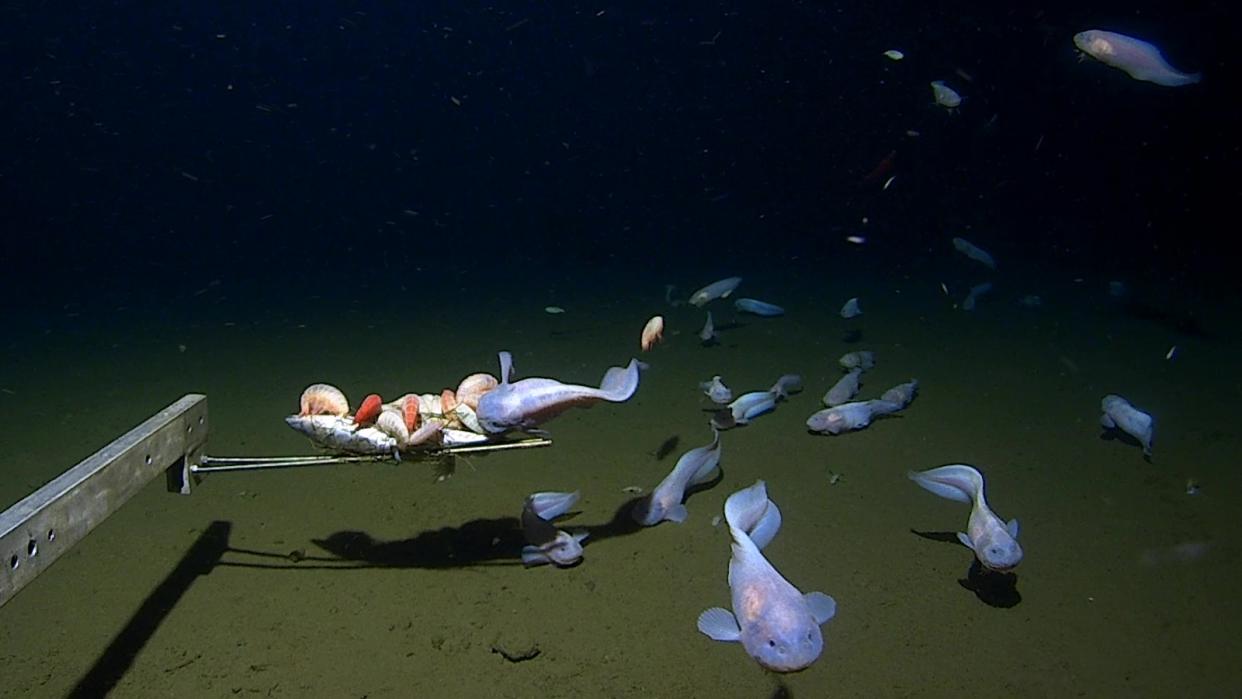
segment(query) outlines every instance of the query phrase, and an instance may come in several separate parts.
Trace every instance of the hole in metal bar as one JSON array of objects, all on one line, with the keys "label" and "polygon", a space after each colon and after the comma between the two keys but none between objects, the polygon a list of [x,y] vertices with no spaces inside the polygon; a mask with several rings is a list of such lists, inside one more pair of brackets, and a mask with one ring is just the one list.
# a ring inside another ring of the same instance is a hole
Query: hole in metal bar
[{"label": "hole in metal bar", "polygon": [[145,462],[147,465],[151,465],[153,461],[152,457],[149,454],[145,456]]},{"label": "hole in metal bar", "polygon": [[49,529],[47,533],[47,540],[50,542],[54,541],[56,537],[55,529]]},{"label": "hole in metal bar", "polygon": [[28,557],[32,558],[36,556],[38,552],[38,547],[37,543],[34,539],[30,539],[28,543],[27,550]]},{"label": "hole in metal bar", "polygon": [[10,569],[15,570],[19,567],[20,563],[19,557],[15,554],[10,557]]}]

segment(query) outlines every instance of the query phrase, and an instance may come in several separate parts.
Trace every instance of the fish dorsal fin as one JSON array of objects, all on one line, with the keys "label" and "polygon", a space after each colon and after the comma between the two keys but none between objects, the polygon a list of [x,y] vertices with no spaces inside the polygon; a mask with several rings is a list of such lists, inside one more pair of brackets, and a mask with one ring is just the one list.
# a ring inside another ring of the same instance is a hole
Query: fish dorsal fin
[{"label": "fish dorsal fin", "polygon": [[501,351],[498,356],[500,364],[501,384],[508,384],[513,367],[511,352],[505,351]]},{"label": "fish dorsal fin", "polygon": [[775,534],[780,525],[780,515],[767,496],[765,481],[759,480],[751,486],[733,493],[725,501],[725,518],[730,528],[748,537],[758,548],[762,548]]},{"label": "fish dorsal fin", "polygon": [[775,503],[769,500],[762,516],[748,534],[756,547],[761,550],[772,540],[779,531],[782,521],[781,514]]},{"label": "fish dorsal fin", "polygon": [[963,464],[953,464],[921,472],[909,471],[907,474],[909,478],[921,487],[943,498],[973,505],[975,500],[983,502],[983,477],[974,467]]}]

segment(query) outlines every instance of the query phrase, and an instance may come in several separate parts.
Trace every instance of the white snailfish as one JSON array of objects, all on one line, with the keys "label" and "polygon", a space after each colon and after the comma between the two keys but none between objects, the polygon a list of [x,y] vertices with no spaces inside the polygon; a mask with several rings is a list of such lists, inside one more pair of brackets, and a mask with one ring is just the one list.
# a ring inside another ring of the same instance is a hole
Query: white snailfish
[{"label": "white snailfish", "polygon": [[1201,82],[1201,73],[1183,73],[1170,65],[1157,47],[1150,43],[1136,38],[1104,30],[1088,30],[1074,35],[1073,42],[1079,50],[1107,65],[1120,69],[1135,79],[1171,87],[1183,86]]},{"label": "white snailfish", "polygon": [[991,570],[1005,572],[1015,567],[1022,561],[1023,553],[1017,541],[1018,523],[1016,519],[1004,522],[990,510],[985,499],[983,476],[976,468],[965,464],[952,464],[921,472],[909,471],[907,476],[918,485],[935,494],[951,500],[971,504],[972,508],[966,532],[957,533],[959,541],[975,552],[976,557],[983,566]]}]

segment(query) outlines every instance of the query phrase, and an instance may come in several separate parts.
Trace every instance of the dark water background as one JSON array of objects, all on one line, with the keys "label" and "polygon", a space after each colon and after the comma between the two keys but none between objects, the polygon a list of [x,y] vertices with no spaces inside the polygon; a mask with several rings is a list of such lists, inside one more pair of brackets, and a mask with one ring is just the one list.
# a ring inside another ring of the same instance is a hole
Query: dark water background
[{"label": "dark water background", "polygon": [[[203,391],[212,399],[213,452],[294,453],[307,446],[279,423],[307,382],[330,379],[353,397],[439,389],[514,349],[520,372],[588,383],[632,354],[644,319],[662,311],[671,331],[633,404],[560,417],[552,450],[492,457],[438,485],[423,473],[362,471],[212,479],[190,499],[148,490],[0,612],[0,693],[61,696],[106,660],[114,636],[210,521],[232,522],[232,547],[331,557],[333,532],[407,543],[373,573],[258,572],[224,567],[194,586],[117,681],[119,696],[319,695],[690,696],[943,696],[982,692],[1013,696],[1230,696],[1236,693],[1237,539],[1238,284],[1234,248],[1238,197],[1237,12],[1228,3],[1156,4],[731,3],[668,7],[666,3],[383,3],[9,3],[0,9],[0,210],[4,215],[0,266],[0,501],[9,504],[182,394]],[[672,464],[654,455],[671,435],[686,449],[706,442],[696,382],[719,372],[739,391],[765,387],[788,370],[805,374],[809,390],[768,419],[726,435],[726,482],[690,501],[690,523],[589,542],[584,565],[562,572],[454,559],[509,535],[516,503],[531,490],[583,488],[587,523],[608,521],[630,485],[654,486]],[[795,585],[836,595],[843,615],[825,628],[829,648],[813,668],[783,681],[762,672],[737,648],[707,642],[692,626],[701,608],[726,603],[724,535],[708,524],[726,495],[762,476],[787,517],[770,555]],[[905,483],[903,472],[962,460],[985,467],[995,510],[1023,518],[1028,553],[1016,608],[993,609],[959,585],[969,554],[910,535],[911,528],[959,527],[966,513]],[[873,390],[918,376],[925,390],[907,416],[843,438],[811,438],[802,427],[848,349],[879,351]],[[1163,89],[1076,55],[1071,35],[1098,26],[1157,43],[1175,67],[1206,74],[1200,86]],[[733,273],[746,277],[741,291],[787,306],[782,320],[733,319],[718,348],[692,342],[702,316],[663,300]],[[1120,391],[1158,416],[1156,462],[1094,429],[1098,398]],[[1001,264],[994,275],[955,254],[947,241],[960,234],[992,252]],[[489,650],[504,635],[506,644],[540,643],[543,658],[511,666]],[[864,298],[863,335],[850,343],[836,309],[850,295]],[[946,79],[966,100],[955,113],[933,105],[928,81]],[[974,315],[954,307],[966,288],[986,279],[997,285]],[[892,153],[891,187],[865,176]],[[1042,295],[1039,310],[1017,305],[1026,293]]]}]

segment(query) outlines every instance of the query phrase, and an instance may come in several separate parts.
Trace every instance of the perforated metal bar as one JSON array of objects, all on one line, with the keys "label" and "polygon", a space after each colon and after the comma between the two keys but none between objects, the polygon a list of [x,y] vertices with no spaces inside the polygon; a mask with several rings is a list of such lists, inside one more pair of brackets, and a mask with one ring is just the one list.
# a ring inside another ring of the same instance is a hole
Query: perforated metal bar
[{"label": "perforated metal bar", "polygon": [[0,514],[0,606],[5,603],[153,479],[166,472],[168,487],[183,493],[189,493],[189,469],[200,457],[209,432],[207,400],[205,395],[188,394],[68,470]]}]

